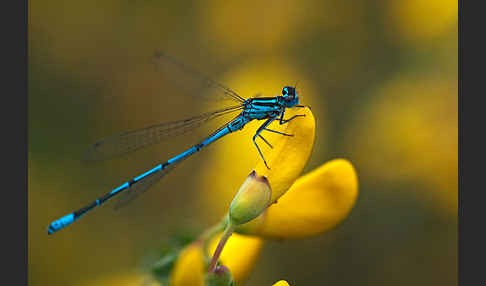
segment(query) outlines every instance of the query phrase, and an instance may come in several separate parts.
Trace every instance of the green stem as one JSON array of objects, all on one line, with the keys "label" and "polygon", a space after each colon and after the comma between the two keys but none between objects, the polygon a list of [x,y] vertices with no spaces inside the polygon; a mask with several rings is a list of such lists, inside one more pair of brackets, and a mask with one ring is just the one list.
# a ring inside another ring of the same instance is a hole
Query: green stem
[{"label": "green stem", "polygon": [[209,273],[213,272],[215,268],[223,249],[227,241],[230,237],[231,236],[234,229],[234,227],[232,223],[228,223],[223,233],[215,251],[213,255],[212,259],[208,268],[208,273]]},{"label": "green stem", "polygon": [[219,223],[206,230],[199,236],[198,241],[202,242],[203,246],[204,254],[208,259],[209,261],[208,252],[210,240],[213,236],[220,232],[224,230],[227,224],[227,222],[226,218]]}]

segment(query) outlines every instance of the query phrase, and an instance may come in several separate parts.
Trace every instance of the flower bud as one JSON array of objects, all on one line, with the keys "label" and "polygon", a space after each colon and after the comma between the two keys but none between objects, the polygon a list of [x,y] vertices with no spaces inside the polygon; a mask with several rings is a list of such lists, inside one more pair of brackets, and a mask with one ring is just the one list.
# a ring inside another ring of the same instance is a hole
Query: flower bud
[{"label": "flower bud", "polygon": [[266,177],[257,175],[255,171],[252,171],[240,188],[230,205],[229,216],[232,223],[236,225],[242,224],[248,222],[263,213],[270,203],[272,190]]},{"label": "flower bud", "polygon": [[226,266],[222,265],[218,265],[213,272],[207,274],[206,281],[206,285],[209,286],[230,286],[234,285],[234,282],[230,271]]}]

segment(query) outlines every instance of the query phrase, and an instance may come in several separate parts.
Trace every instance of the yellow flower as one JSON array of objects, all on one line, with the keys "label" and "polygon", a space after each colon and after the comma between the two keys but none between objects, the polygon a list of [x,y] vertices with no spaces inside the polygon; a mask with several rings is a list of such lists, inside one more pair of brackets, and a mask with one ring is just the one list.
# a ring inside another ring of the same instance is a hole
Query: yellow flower
[{"label": "yellow flower", "polygon": [[285,280],[281,280],[279,281],[272,285],[275,286],[290,286]]},{"label": "yellow flower", "polygon": [[312,236],[326,231],[334,227],[348,215],[355,203],[358,193],[358,182],[356,173],[351,163],[343,159],[335,159],[327,163],[297,179],[285,195],[276,204],[272,205],[257,219],[235,229],[242,233],[256,235],[267,238],[298,238]]},{"label": "yellow flower", "polygon": [[[265,167],[263,162],[259,162],[255,168],[258,176],[265,175],[271,186],[273,204],[268,207],[263,214],[248,223],[236,226],[235,233],[230,237],[220,256],[220,262],[229,268],[236,283],[243,281],[250,272],[260,252],[265,238],[300,238],[319,234],[332,228],[346,217],[354,205],[358,194],[358,183],[355,169],[349,161],[342,159],[333,160],[299,178],[302,171],[311,153],[315,132],[315,121],[310,108],[289,110],[289,116],[304,113],[305,117],[298,118],[282,126],[275,126],[282,132],[296,134],[292,137],[282,136],[276,143],[271,153],[266,157],[269,165],[275,167],[269,170]],[[187,274],[200,271],[200,268],[194,268],[192,263],[178,263],[173,271],[180,271]],[[220,238],[220,234],[212,238],[208,248],[208,255],[212,255]],[[178,270],[179,267],[188,267],[184,270]],[[259,184],[254,184],[255,188],[260,189]],[[287,282],[279,281],[278,286]],[[204,255],[199,254],[201,262]],[[202,254],[202,247],[198,250]],[[173,284],[176,286],[187,284]],[[186,259],[182,256],[179,260]]]}]

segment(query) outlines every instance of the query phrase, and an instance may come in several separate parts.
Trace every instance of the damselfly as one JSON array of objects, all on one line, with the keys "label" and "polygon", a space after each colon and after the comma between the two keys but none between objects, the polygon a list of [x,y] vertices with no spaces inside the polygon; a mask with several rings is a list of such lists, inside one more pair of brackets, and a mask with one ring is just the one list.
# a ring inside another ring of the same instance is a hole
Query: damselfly
[{"label": "damselfly", "polygon": [[167,161],[160,164],[140,175],[135,177],[84,207],[52,222],[48,228],[48,234],[52,234],[69,225],[93,209],[104,204],[113,197],[121,195],[116,206],[121,206],[132,200],[145,191],[170,171],[179,163],[205,147],[226,135],[241,129],[252,120],[266,120],[258,129],[253,137],[253,143],[268,169],[269,167],[255,139],[258,137],[271,147],[270,143],[260,134],[264,131],[273,132],[285,136],[292,136],[292,134],[287,134],[267,128],[275,119],[280,124],[285,124],[297,117],[305,115],[296,115],[284,120],[285,108],[301,107],[295,86],[285,86],[282,90],[282,95],[271,97],[256,97],[245,99],[229,88],[191,69],[174,59],[158,51],[154,56],[156,67],[162,70],[165,74],[175,76],[176,79],[183,79],[182,86],[192,88],[202,94],[204,90],[209,90],[212,95],[216,95],[223,99],[228,99],[238,103],[236,105],[179,121],[165,123],[108,137],[97,142],[88,151],[86,159],[91,160],[99,160],[130,152],[155,143],[169,137],[187,132],[214,118],[233,112],[241,111],[235,118],[215,131],[205,139]]}]

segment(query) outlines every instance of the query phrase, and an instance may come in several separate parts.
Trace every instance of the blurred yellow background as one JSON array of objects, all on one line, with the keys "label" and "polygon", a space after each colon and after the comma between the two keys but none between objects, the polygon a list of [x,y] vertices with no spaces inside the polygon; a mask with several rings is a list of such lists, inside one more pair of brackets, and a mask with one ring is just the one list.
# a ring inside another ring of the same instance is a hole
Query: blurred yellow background
[{"label": "blurred yellow background", "polygon": [[[213,109],[212,104],[179,95],[176,87],[154,73],[150,58],[156,50],[161,50],[230,87],[246,98],[261,92],[266,96],[276,96],[284,85],[296,85],[303,104],[311,105],[317,124],[315,147],[306,170],[310,171],[328,160],[340,157],[352,162],[358,174],[360,195],[351,215],[334,230],[315,238],[267,243],[246,285],[270,285],[281,278],[293,285],[457,285],[457,68],[457,1],[364,0],[248,1],[76,1],[45,0],[29,2],[29,177],[28,266],[29,285],[98,285],[99,281],[117,281],[135,271],[147,269],[159,246],[180,228],[200,231],[217,221],[259,157],[250,137],[259,125],[253,122],[241,132],[228,136],[182,164],[149,192],[125,208],[115,211],[108,205],[93,212],[75,224],[52,236],[46,235],[49,222],[88,203],[129,179],[191,146],[225,121],[218,120],[189,134],[125,156],[93,165],[85,165],[80,160],[87,147],[104,136],[161,122],[176,120]],[[261,144],[264,153],[272,150]]]}]

